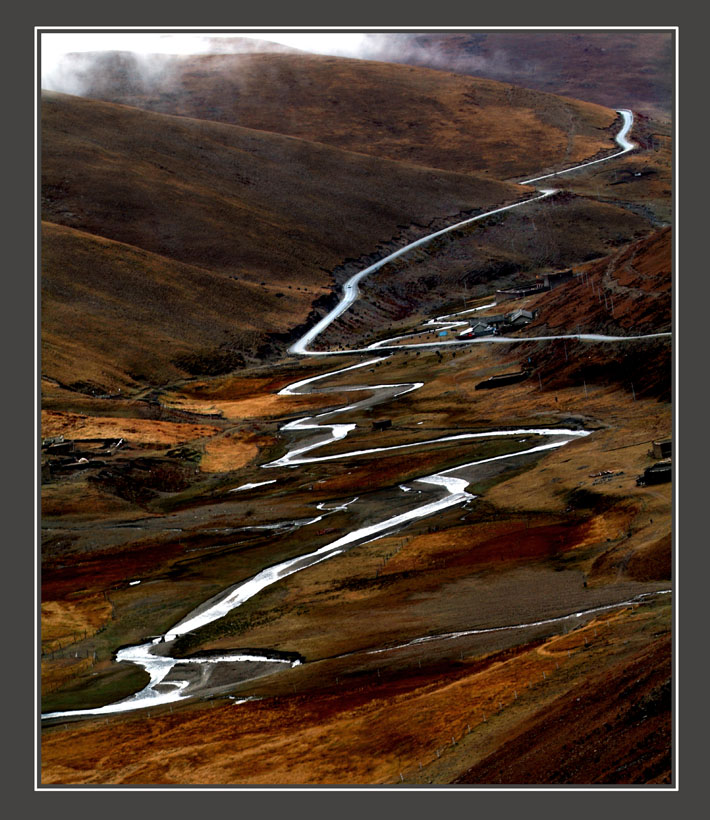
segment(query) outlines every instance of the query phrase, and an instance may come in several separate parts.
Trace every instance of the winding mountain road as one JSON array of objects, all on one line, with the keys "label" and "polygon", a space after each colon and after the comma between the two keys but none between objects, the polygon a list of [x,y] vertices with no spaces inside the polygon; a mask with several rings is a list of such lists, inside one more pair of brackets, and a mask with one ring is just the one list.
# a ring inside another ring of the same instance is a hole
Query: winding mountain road
[{"label": "winding mountain road", "polygon": [[[557,192],[554,188],[541,189],[538,195],[509,205],[497,208],[456,223],[411,242],[352,276],[344,285],[340,301],[333,309],[289,348],[289,352],[300,355],[336,355],[346,352],[364,352],[375,347],[342,351],[313,351],[308,349],[315,339],[355,302],[359,294],[358,285],[362,280],[388,263],[414,249],[422,246],[445,234],[491,216],[541,200]],[[541,180],[567,173],[616,158],[634,149],[636,145],[628,139],[633,123],[633,113],[627,109],[617,109],[622,118],[622,127],[614,139],[623,150],[610,155],[555,172],[521,181],[519,185],[530,185]],[[554,338],[583,338],[596,341],[609,341],[629,337],[600,337],[560,336]],[[500,338],[500,341],[514,341]]]},{"label": "winding mountain road", "polygon": [[[411,493],[410,509],[354,530],[313,551],[271,566],[209,599],[159,638],[118,651],[116,661],[130,661],[145,669],[151,680],[141,691],[116,703],[96,708],[54,712],[42,715],[44,720],[122,712],[173,702],[201,694],[205,678],[199,667],[244,663],[294,665],[299,661],[245,654],[180,659],[169,656],[174,640],[222,617],[269,586],[293,574],[338,555],[358,545],[393,532],[413,522],[475,499],[467,490],[471,469],[484,463],[524,457],[563,446],[569,442],[589,435],[589,431],[553,428],[524,428],[461,434],[384,447],[362,449],[343,454],[313,456],[314,451],[347,437],[357,425],[335,421],[340,414],[397,398],[422,387],[423,382],[327,387],[318,384],[342,373],[367,367],[385,360],[386,355],[298,381],[281,390],[280,395],[299,395],[311,392],[370,392],[369,397],[324,413],[291,421],[280,429],[287,434],[309,433],[308,438],[288,449],[284,456],[262,466],[267,469],[293,469],[305,464],[347,459],[387,451],[422,448],[446,442],[510,436],[536,437],[540,443],[523,450],[471,462],[415,479],[422,493]],[[309,348],[318,336],[358,299],[360,281],[389,262],[439,236],[488,217],[544,199],[556,192],[550,187],[522,201],[507,205],[459,222],[414,241],[352,276],[345,285],[338,305],[289,348],[292,353],[305,356],[322,356],[364,353],[391,348],[520,342],[519,338],[494,337],[431,343],[397,344],[418,334],[397,337],[348,351],[314,351]],[[622,151],[557,172],[525,180],[523,186],[618,157],[635,147],[627,138],[633,123],[631,111],[619,110],[624,122],[616,140]],[[474,634],[557,622],[583,614],[579,612],[541,621],[415,638],[399,647]],[[671,334],[652,334],[640,337],[619,337],[590,334],[577,334],[533,338],[547,340],[570,338],[593,342],[610,342],[638,338],[657,338]],[[428,324],[456,327],[462,323],[455,317],[481,309],[490,305],[431,320]],[[643,597],[589,609],[589,613],[643,602]],[[250,489],[277,482],[277,478],[238,486],[234,491]],[[371,652],[388,652],[398,647],[384,647]],[[401,486],[403,492],[410,493],[411,487]],[[321,515],[305,524],[320,520]],[[319,504],[319,509],[333,512]]]}]

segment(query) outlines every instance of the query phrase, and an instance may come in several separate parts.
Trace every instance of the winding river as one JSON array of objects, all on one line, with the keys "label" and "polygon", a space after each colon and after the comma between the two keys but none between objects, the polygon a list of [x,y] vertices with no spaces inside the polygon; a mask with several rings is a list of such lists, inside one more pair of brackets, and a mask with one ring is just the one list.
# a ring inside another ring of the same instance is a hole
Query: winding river
[{"label": "winding river", "polygon": [[[357,450],[346,453],[315,456],[313,452],[347,437],[357,425],[338,421],[339,414],[392,400],[423,387],[423,382],[327,387],[318,384],[343,373],[371,366],[388,358],[389,354],[295,382],[281,390],[280,395],[298,395],[314,392],[370,392],[368,397],[327,412],[294,420],[280,428],[283,433],[306,434],[283,457],[261,466],[266,470],[297,468],[301,465],[422,447],[445,442],[504,437],[533,438],[538,443],[512,453],[475,461],[415,479],[419,493],[411,493],[412,487],[399,486],[413,505],[408,510],[352,531],[314,551],[273,565],[206,601],[162,635],[151,641],[119,650],[115,660],[135,663],[147,671],[151,681],[141,690],[128,698],[102,707],[45,713],[43,719],[108,714],[171,703],[195,695],[212,667],[251,664],[297,665],[299,661],[257,654],[239,653],[175,659],[169,654],[176,639],[222,617],[269,586],[297,572],[334,557],[356,546],[397,531],[410,523],[471,501],[476,497],[467,491],[471,470],[481,464],[532,455],[560,447],[576,439],[589,435],[588,431],[568,429],[524,428],[458,434],[398,445]],[[354,275],[344,285],[342,297],[336,307],[291,346],[290,353],[306,356],[324,356],[400,349],[474,344],[520,342],[520,337],[484,337],[424,343],[406,343],[418,333],[396,337],[346,351],[314,351],[309,348],[318,336],[353,304],[359,295],[358,284],[370,274],[404,254],[444,234],[493,215],[549,197],[556,189],[541,189],[530,198],[463,220],[412,242]],[[642,603],[648,595],[541,621],[441,635],[423,636],[400,646],[370,650],[376,653],[434,640],[556,623],[606,609]],[[622,127],[615,139],[621,150],[609,156],[519,183],[525,185],[619,157],[635,147],[627,138],[634,120],[631,111],[621,109]],[[631,337],[620,337],[586,334],[535,337],[531,340],[577,339],[591,343],[663,337],[670,333]],[[428,321],[427,325],[454,329],[465,323],[457,317],[490,307],[493,303]],[[277,477],[236,487],[235,492],[279,482]],[[325,515],[359,501],[355,499],[335,508],[318,507]],[[302,523],[305,527],[322,519],[322,515]]]}]

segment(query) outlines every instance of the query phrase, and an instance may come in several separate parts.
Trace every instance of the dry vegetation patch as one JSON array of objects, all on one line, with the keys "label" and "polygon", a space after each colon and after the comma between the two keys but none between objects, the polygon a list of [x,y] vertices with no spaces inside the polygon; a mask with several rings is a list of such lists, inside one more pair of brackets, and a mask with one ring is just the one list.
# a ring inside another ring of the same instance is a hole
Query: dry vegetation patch
[{"label": "dry vegetation patch", "polygon": [[136,418],[102,417],[66,412],[43,410],[41,416],[43,437],[49,437],[62,435],[68,439],[111,438],[123,438],[131,442],[141,444],[174,445],[214,435],[221,431],[218,427],[198,424],[171,422]]},{"label": "dry vegetation patch", "polygon": [[67,599],[43,601],[41,605],[42,649],[44,654],[59,649],[70,643],[92,635],[111,618],[111,605],[103,595],[94,595],[71,600]]},{"label": "dry vegetation patch", "polygon": [[280,396],[274,393],[266,393],[262,395],[255,395],[236,400],[216,398],[183,398],[179,395],[167,395],[165,406],[204,414],[219,413],[222,417],[231,421],[243,421],[267,418],[300,412],[306,413],[326,407],[334,403],[332,397],[320,395],[294,396]]},{"label": "dry vegetation patch", "polygon": [[131,503],[112,494],[106,493],[93,483],[83,478],[65,483],[57,482],[43,485],[41,491],[42,514],[45,519],[94,519],[109,518],[114,520],[135,515],[135,508]]},{"label": "dry vegetation patch", "polygon": [[225,472],[238,469],[250,463],[258,454],[260,446],[264,444],[266,440],[262,438],[249,435],[225,434],[211,439],[205,445],[205,451],[200,462],[200,471],[205,472]]},{"label": "dry vegetation patch", "polygon": [[95,663],[95,657],[84,649],[72,651],[72,646],[91,637],[104,627],[112,619],[112,605],[104,596],[94,594],[84,595],[79,594],[72,600],[67,598],[43,601],[41,605],[41,686],[43,695],[50,693],[75,680],[81,675],[91,671]]}]

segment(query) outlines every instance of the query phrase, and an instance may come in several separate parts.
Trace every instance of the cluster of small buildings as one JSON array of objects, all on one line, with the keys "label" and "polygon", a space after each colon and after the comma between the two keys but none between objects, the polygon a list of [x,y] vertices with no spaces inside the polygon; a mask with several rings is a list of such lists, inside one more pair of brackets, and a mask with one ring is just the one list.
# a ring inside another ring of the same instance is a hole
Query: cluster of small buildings
[{"label": "cluster of small buildings", "polygon": [[639,475],[636,480],[637,485],[644,486],[668,482],[672,481],[672,440],[671,438],[652,442],[652,448],[648,455],[661,460],[652,465],[644,470],[643,474]]},{"label": "cluster of small buildings", "polygon": [[522,309],[518,309],[506,314],[499,314],[482,317],[459,333],[459,337],[464,339],[483,336],[498,335],[502,332],[514,331],[524,326],[533,320],[538,312]]},{"label": "cluster of small buildings", "polygon": [[[511,312],[480,317],[458,334],[460,338],[469,338],[493,335],[498,335],[502,332],[514,331],[529,323],[537,314],[536,310],[517,309]],[[513,288],[497,290],[495,295],[496,305],[512,300],[530,296],[550,290],[573,278],[574,274],[572,269],[547,272],[539,273],[534,280],[524,282]]]}]

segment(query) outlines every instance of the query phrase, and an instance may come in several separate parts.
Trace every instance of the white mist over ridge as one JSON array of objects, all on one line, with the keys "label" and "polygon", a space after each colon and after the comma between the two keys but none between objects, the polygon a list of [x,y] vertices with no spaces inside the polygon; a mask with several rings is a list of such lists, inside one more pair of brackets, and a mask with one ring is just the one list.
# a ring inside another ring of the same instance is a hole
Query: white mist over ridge
[{"label": "white mist over ridge", "polygon": [[[446,70],[471,74],[492,72],[504,79],[520,78],[520,69],[509,66],[509,57],[500,51],[490,56],[451,53],[442,49],[440,43],[414,40],[422,31],[382,32],[360,31],[292,31],[276,30],[242,31],[205,29],[204,32],[156,31],[96,31],[74,32],[50,31],[41,33],[41,85],[44,89],[81,95],[86,86],[85,72],[102,72],[101,58],[113,53],[124,55],[141,80],[148,82],[161,75],[170,63],[170,58],[190,55],[297,52],[426,66]],[[527,73],[535,73],[529,65]]]},{"label": "white mist over ridge", "polygon": [[125,31],[41,32],[41,88],[75,94],[81,94],[84,83],[80,75],[89,65],[91,60],[111,52],[124,54],[132,58],[141,74],[148,79],[166,65],[170,56],[249,53],[267,51],[276,53],[295,50],[335,56],[360,57],[373,50],[370,38],[390,35],[370,35],[353,32],[290,32],[264,31],[235,32],[213,29],[200,33]]}]

